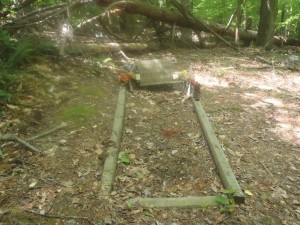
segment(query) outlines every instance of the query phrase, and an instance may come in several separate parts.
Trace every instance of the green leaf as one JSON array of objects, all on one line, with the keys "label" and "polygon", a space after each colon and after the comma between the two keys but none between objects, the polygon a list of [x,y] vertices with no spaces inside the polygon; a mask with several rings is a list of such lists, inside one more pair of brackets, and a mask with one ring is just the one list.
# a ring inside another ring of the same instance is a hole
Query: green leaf
[{"label": "green leaf", "polygon": [[132,208],[132,202],[130,201],[125,202],[127,203],[127,206],[130,211]]},{"label": "green leaf", "polygon": [[217,195],[216,202],[217,200],[218,204],[223,205],[228,205],[229,203],[229,199],[228,201],[227,197],[219,195],[218,197]]},{"label": "green leaf", "polygon": [[11,100],[12,96],[10,93],[0,91],[0,102],[2,100],[6,102],[9,102]]},{"label": "green leaf", "polygon": [[118,160],[121,162],[125,164],[129,164],[130,163],[129,154],[130,153],[125,152],[121,152],[118,157]]},{"label": "green leaf", "polygon": [[153,217],[153,215],[150,211],[146,211],[144,212],[145,216],[152,217]]},{"label": "green leaf", "polygon": [[235,205],[233,204],[230,205],[229,206],[228,204],[227,209],[230,213],[234,211],[235,209]]},{"label": "green leaf", "polygon": [[243,191],[246,192],[244,193],[250,196],[253,196],[253,193],[251,191],[247,190]]}]

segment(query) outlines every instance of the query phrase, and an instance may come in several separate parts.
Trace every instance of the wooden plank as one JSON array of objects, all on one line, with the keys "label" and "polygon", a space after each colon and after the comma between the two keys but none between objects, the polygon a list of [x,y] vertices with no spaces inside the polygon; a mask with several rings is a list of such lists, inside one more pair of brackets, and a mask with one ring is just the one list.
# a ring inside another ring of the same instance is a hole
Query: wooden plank
[{"label": "wooden plank", "polygon": [[107,156],[105,160],[104,165],[101,181],[101,191],[100,195],[102,196],[106,196],[110,194],[111,192],[114,179],[116,171],[118,157],[124,122],[125,111],[126,103],[125,105],[126,95],[126,88],[125,86],[121,86],[119,92],[117,105],[114,120],[112,133],[111,138],[111,145],[113,146],[109,147],[109,148],[107,152]]},{"label": "wooden plank", "polygon": [[198,119],[200,123],[207,142],[212,156],[221,178],[221,180],[225,189],[235,190],[234,198],[237,203],[244,203],[245,199],[244,195],[234,174],[231,168],[224,152],[216,136],[207,116],[200,102],[201,101],[195,101],[192,97],[192,100]]},{"label": "wooden plank", "polygon": [[132,205],[137,204],[144,207],[153,208],[200,208],[215,207],[219,205],[217,201],[217,196],[206,196],[202,197],[187,197],[167,198],[136,198],[129,201]]}]

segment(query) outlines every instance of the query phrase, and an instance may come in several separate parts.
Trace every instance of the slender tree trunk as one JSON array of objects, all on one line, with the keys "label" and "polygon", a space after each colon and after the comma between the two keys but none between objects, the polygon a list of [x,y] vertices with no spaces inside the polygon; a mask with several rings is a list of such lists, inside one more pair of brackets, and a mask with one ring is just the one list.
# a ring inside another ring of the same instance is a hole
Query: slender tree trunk
[{"label": "slender tree trunk", "polygon": [[[280,18],[281,23],[285,22],[287,7],[286,9],[286,4],[284,3],[282,7],[281,16],[281,20]],[[282,27],[281,30],[281,35],[287,37],[288,35],[287,31],[287,27],[285,26],[286,27]]]},{"label": "slender tree trunk", "polygon": [[236,20],[235,37],[235,44],[238,45],[239,45],[239,33],[242,17],[242,5],[244,2],[244,0],[237,0],[236,16]]},{"label": "slender tree trunk", "polygon": [[260,11],[260,20],[259,24],[257,37],[256,41],[256,45],[259,46],[263,47],[267,50],[269,50],[272,48],[274,32],[275,28],[275,21],[277,13],[277,10],[278,0],[261,0]]}]

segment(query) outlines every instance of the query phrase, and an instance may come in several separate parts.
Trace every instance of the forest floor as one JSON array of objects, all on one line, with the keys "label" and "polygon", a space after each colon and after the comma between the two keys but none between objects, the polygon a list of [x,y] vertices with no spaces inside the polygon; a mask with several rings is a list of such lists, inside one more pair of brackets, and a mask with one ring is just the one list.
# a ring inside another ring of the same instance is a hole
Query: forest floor
[{"label": "forest floor", "polygon": [[178,88],[164,87],[152,89],[137,88],[131,93],[127,93],[125,125],[121,149],[129,157],[119,161],[112,193],[110,197],[100,197],[103,163],[111,134],[118,93],[118,67],[113,56],[89,57],[69,57],[59,62],[49,59],[23,68],[22,77],[17,87],[16,102],[1,105],[2,111],[0,126],[0,134],[16,134],[24,140],[49,130],[64,122],[68,125],[41,138],[33,140],[29,143],[46,154],[31,153],[22,145],[11,142],[2,143],[2,158],[0,162],[0,224],[147,224],[151,225],[236,224],[254,225],[278,224],[295,225],[300,223],[300,98],[300,73],[276,67],[293,52],[288,49],[261,54],[269,60],[276,62],[274,68],[246,56],[252,54],[257,50],[243,50],[245,55],[239,55],[225,47],[207,50],[184,50],[164,51],[128,56],[134,59],[149,58],[170,58],[179,71],[188,70],[201,75],[201,101],[238,181],[246,196],[246,204],[236,205],[233,212],[223,212],[218,208],[194,209],[168,209],[132,207],[127,204],[128,200],[135,197],[167,197],[219,195],[223,188],[190,100],[183,101],[185,94]]}]

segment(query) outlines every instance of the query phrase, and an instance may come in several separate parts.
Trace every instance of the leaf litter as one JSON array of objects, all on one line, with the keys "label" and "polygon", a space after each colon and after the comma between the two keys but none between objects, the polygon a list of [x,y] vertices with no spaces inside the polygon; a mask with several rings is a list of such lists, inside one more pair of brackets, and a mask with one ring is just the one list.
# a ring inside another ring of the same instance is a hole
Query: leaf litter
[{"label": "leaf litter", "polygon": [[[167,57],[176,58],[179,71],[184,70],[192,66],[194,71],[200,74],[202,78],[201,100],[223,147],[233,170],[247,196],[245,204],[236,207],[231,214],[221,214],[219,209],[192,210],[182,209],[155,209],[149,210],[126,205],[126,200],[135,197],[168,197],[218,194],[223,189],[212,161],[198,123],[188,100],[182,102],[181,90],[171,90],[151,91],[143,89],[136,89],[128,96],[124,138],[122,144],[122,150],[128,153],[129,163],[119,163],[112,195],[107,199],[100,198],[98,194],[101,190],[100,178],[107,149],[110,145],[110,138],[118,86],[117,80],[118,74],[90,75],[89,62],[81,63],[82,59],[69,59],[63,64],[49,61],[44,66],[51,68],[46,75],[48,86],[43,86],[43,81],[34,80],[39,85],[29,85],[23,80],[19,90],[22,104],[18,105],[12,104],[7,105],[0,123],[1,134],[9,132],[17,134],[22,138],[31,137],[63,122],[69,122],[68,126],[49,135],[31,142],[37,148],[53,150],[42,157],[23,150],[22,146],[5,143],[2,150],[2,161],[0,167],[0,214],[5,223],[11,216],[19,222],[26,224],[31,220],[41,224],[68,223],[86,224],[89,220],[82,220],[75,217],[86,217],[98,224],[265,224],[279,221],[280,224],[297,224],[300,218],[299,201],[299,138],[296,131],[299,126],[299,101],[285,94],[299,95],[299,85],[296,73],[268,68],[257,70],[258,62],[249,62],[248,69],[238,66],[235,53],[222,48],[208,51],[181,50],[152,53],[144,57]],[[87,103],[96,109],[83,113],[75,110],[63,120],[59,115],[67,108]],[[81,88],[86,86],[101,90],[101,95],[94,96],[89,93],[78,92],[79,83]],[[60,215],[60,218],[45,218],[39,215],[29,214],[24,210],[28,210],[45,215]],[[73,112],[81,115],[72,121]],[[265,53],[267,57],[273,58],[273,53]],[[56,78],[64,70],[64,75]],[[275,105],[280,101],[283,105]]]}]

